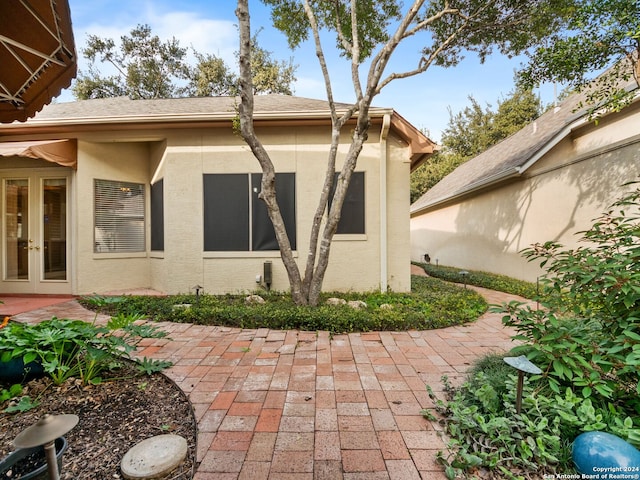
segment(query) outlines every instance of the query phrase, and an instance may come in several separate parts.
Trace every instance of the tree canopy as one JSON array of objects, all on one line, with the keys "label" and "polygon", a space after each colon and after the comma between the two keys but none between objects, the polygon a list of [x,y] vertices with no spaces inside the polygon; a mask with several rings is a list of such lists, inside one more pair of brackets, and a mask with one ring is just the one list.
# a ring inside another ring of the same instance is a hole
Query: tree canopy
[{"label": "tree canopy", "polygon": [[[179,46],[179,41],[174,38],[164,41],[152,33],[149,25],[139,25],[127,35],[121,37],[119,45],[112,39],[89,35],[86,47],[81,50],[90,65],[87,73],[80,72],[72,88],[74,96],[79,99],[102,98],[117,96],[128,96],[133,99],[168,98],[190,96],[211,96],[234,95],[238,94],[238,75],[220,58],[212,54],[193,51],[197,64],[191,65],[187,59],[188,50]],[[252,39],[254,53],[252,68],[254,75],[254,94],[273,93],[292,94],[292,86],[295,81],[295,66],[292,59],[288,61],[279,61],[273,58],[272,54],[258,46],[257,33]],[[100,72],[98,65],[108,64],[115,73],[107,74]]]},{"label": "tree canopy", "polygon": [[493,111],[490,105],[483,107],[473,96],[469,96],[470,105],[454,115],[449,109],[449,122],[441,137],[442,149],[411,174],[411,202],[415,201],[459,165],[483,152],[493,145],[513,134],[540,116],[542,112],[542,106],[538,97],[530,90],[516,89],[507,98],[497,100],[497,109]]},{"label": "tree canopy", "polygon": [[[264,200],[275,231],[294,300],[301,304],[317,304],[328,262],[332,240],[337,228],[346,192],[370,127],[369,111],[375,97],[391,82],[424,73],[433,65],[448,67],[458,64],[466,55],[475,54],[483,60],[494,51],[509,55],[518,55],[563,25],[575,0],[415,0],[407,3],[395,0],[263,0],[271,9],[274,26],[286,35],[290,46],[294,48],[307,40],[313,43],[322,73],[331,117],[331,143],[327,148],[327,167],[311,227],[309,249],[305,256],[305,268],[299,267],[291,250],[275,195],[275,169],[270,157],[253,127],[253,93],[251,65],[251,32],[248,0],[238,0],[237,14],[240,34],[240,92],[239,119],[241,134],[262,167],[263,174],[260,198]],[[339,113],[334,99],[333,86],[334,81],[344,82],[345,78],[332,78],[329,72],[323,41],[332,37],[335,48],[349,65],[355,101]],[[390,61],[400,46],[413,38],[418,39],[422,45],[413,61],[406,61],[397,72],[388,68]],[[355,125],[349,125],[351,141],[335,181],[336,161],[342,128],[355,116]],[[386,289],[385,280],[381,278],[381,289]]]},{"label": "tree canopy", "polygon": [[[569,16],[566,28],[548,35],[539,46],[530,50],[528,63],[518,74],[519,82],[526,87],[535,86],[545,82],[556,82],[564,84],[579,92],[589,89],[583,106],[588,106],[592,115],[599,110],[609,110],[618,111],[630,102],[634,94],[628,86],[640,87],[640,6],[636,0],[581,0],[576,6],[573,14]],[[600,73],[596,80],[592,78]]]}]

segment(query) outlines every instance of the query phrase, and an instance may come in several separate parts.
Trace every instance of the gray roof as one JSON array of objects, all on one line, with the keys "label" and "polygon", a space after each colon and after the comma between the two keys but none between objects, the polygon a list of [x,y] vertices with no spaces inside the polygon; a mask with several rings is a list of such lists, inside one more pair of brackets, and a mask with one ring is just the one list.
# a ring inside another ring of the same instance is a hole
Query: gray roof
[{"label": "gray roof", "polygon": [[[239,97],[199,97],[141,100],[132,100],[127,97],[116,97],[114,98],[96,99],[46,105],[34,118],[27,121],[25,125],[62,120],[99,119],[169,117],[203,117],[234,118],[239,101]],[[254,96],[254,112],[257,116],[261,114],[275,114],[294,117],[304,112],[321,114],[330,112],[328,101],[300,97],[273,94]],[[339,110],[347,108],[349,104],[336,104]]]},{"label": "gray roof", "polygon": [[462,164],[433,187],[411,205],[410,212],[414,213],[443,203],[460,196],[494,184],[511,177],[519,176],[551,147],[567,135],[575,122],[586,117],[586,107],[578,108],[586,93],[572,95],[555,107],[550,109],[533,122],[477,156]]}]

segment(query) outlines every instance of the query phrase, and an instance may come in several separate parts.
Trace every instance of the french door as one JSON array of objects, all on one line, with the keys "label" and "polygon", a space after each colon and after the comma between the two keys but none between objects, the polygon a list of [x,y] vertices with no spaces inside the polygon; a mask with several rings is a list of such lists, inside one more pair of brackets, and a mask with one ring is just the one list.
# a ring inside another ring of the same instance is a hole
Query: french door
[{"label": "french door", "polygon": [[4,293],[47,294],[71,294],[71,283],[69,277],[69,245],[67,240],[69,236],[69,179],[66,171],[61,169],[62,174],[47,172],[36,173],[10,172],[0,176],[2,187],[2,275],[0,291]]}]

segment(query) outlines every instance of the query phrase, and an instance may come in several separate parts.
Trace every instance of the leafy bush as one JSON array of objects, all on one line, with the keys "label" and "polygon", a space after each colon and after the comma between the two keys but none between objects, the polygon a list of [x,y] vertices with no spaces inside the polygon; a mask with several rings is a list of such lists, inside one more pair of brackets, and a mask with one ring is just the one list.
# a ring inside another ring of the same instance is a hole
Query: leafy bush
[{"label": "leafy bush", "polygon": [[[480,468],[498,472],[502,478],[526,478],[535,473],[537,477],[542,475],[567,474],[574,472],[571,456],[571,443],[580,432],[596,430],[607,430],[638,445],[640,433],[631,416],[626,416],[622,408],[577,395],[569,387],[562,393],[556,394],[544,388],[544,382],[525,377],[521,413],[515,413],[517,375],[506,364],[498,365],[502,358],[493,356],[480,367],[470,373],[466,382],[458,389],[452,388],[447,378],[442,377],[448,397],[446,402],[437,398],[428,385],[427,390],[441,416],[440,420],[451,440],[447,445],[447,453],[438,452],[438,461],[444,465],[447,477],[451,479],[473,472]],[[432,420],[436,419],[427,409],[422,414]]]},{"label": "leafy bush", "polygon": [[519,334],[515,338],[526,342],[524,348],[529,358],[542,368],[551,388],[558,392],[569,386],[585,398],[593,396],[617,405],[624,405],[637,416],[640,412],[638,373],[640,366],[640,251],[640,184],[634,182],[636,189],[614,204],[613,209],[596,220],[590,230],[582,232],[582,239],[587,244],[574,249],[565,249],[557,243],[537,244],[523,253],[531,260],[540,260],[547,271],[542,281],[547,292],[541,302],[542,309],[538,310],[514,304],[505,307],[504,324],[515,328]]},{"label": "leafy bush", "polygon": [[[422,267],[429,276],[455,283],[464,283],[520,296],[531,299],[538,295],[537,288],[534,283],[516,279],[502,275],[480,271],[464,270],[458,268],[422,263],[413,263]],[[467,271],[468,275],[461,275],[460,271]]]},{"label": "leafy bush", "polygon": [[0,330],[0,361],[6,362],[14,358],[22,358],[25,365],[36,360],[57,385],[72,377],[78,377],[86,384],[100,382],[102,373],[116,368],[123,357],[131,358],[131,353],[135,350],[135,346],[141,338],[161,338],[167,334],[154,326],[134,324],[141,317],[134,315],[120,315],[113,317],[104,327],[78,320],[59,319],[55,318],[34,325],[12,322]]},{"label": "leafy bush", "polygon": [[[115,302],[94,301],[91,296],[80,300],[85,306],[110,314],[135,311],[144,312],[147,317],[154,320],[250,328],[297,329],[311,331],[324,330],[336,333],[359,331],[386,330],[430,329],[465,323],[473,320],[486,311],[487,305],[483,298],[475,292],[431,278],[412,276],[412,293],[325,293],[322,297],[322,303],[318,307],[298,306],[293,303],[289,294],[278,292],[260,292],[266,303],[245,304],[245,295],[201,295],[197,298],[192,295],[177,295],[165,297],[131,296],[121,297]],[[360,300],[367,304],[367,308],[355,309],[346,305],[325,305],[326,300],[330,297],[338,297],[347,301]]]},{"label": "leafy bush", "polygon": [[[600,430],[612,433],[640,448],[640,407],[638,377],[640,360],[640,189],[633,183],[635,189],[613,205],[613,209],[596,220],[590,230],[581,233],[586,245],[568,250],[555,243],[536,245],[522,253],[532,261],[539,260],[546,269],[539,310],[516,302],[494,310],[504,312],[503,323],[517,330],[515,339],[522,342],[509,355],[524,354],[544,372],[525,379],[521,414],[515,412],[515,378],[497,358],[484,360],[477,365],[461,388],[453,389],[445,379],[448,402],[437,399],[431,389],[427,387],[451,439],[447,454],[440,453],[439,458],[449,479],[484,468],[507,478],[573,473],[570,447],[575,437],[583,431]],[[423,415],[434,418],[430,412],[424,410]]]}]

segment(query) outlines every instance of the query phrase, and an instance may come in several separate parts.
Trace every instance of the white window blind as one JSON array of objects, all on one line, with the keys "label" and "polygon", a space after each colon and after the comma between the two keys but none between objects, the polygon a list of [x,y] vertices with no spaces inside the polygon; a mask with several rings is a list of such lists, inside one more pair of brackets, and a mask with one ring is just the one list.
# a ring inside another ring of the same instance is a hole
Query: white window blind
[{"label": "white window blind", "polygon": [[144,214],[145,208],[144,185],[140,184],[116,181],[100,180],[95,179],[95,205],[94,252],[109,252],[113,253],[122,252],[145,252],[145,221]]}]

